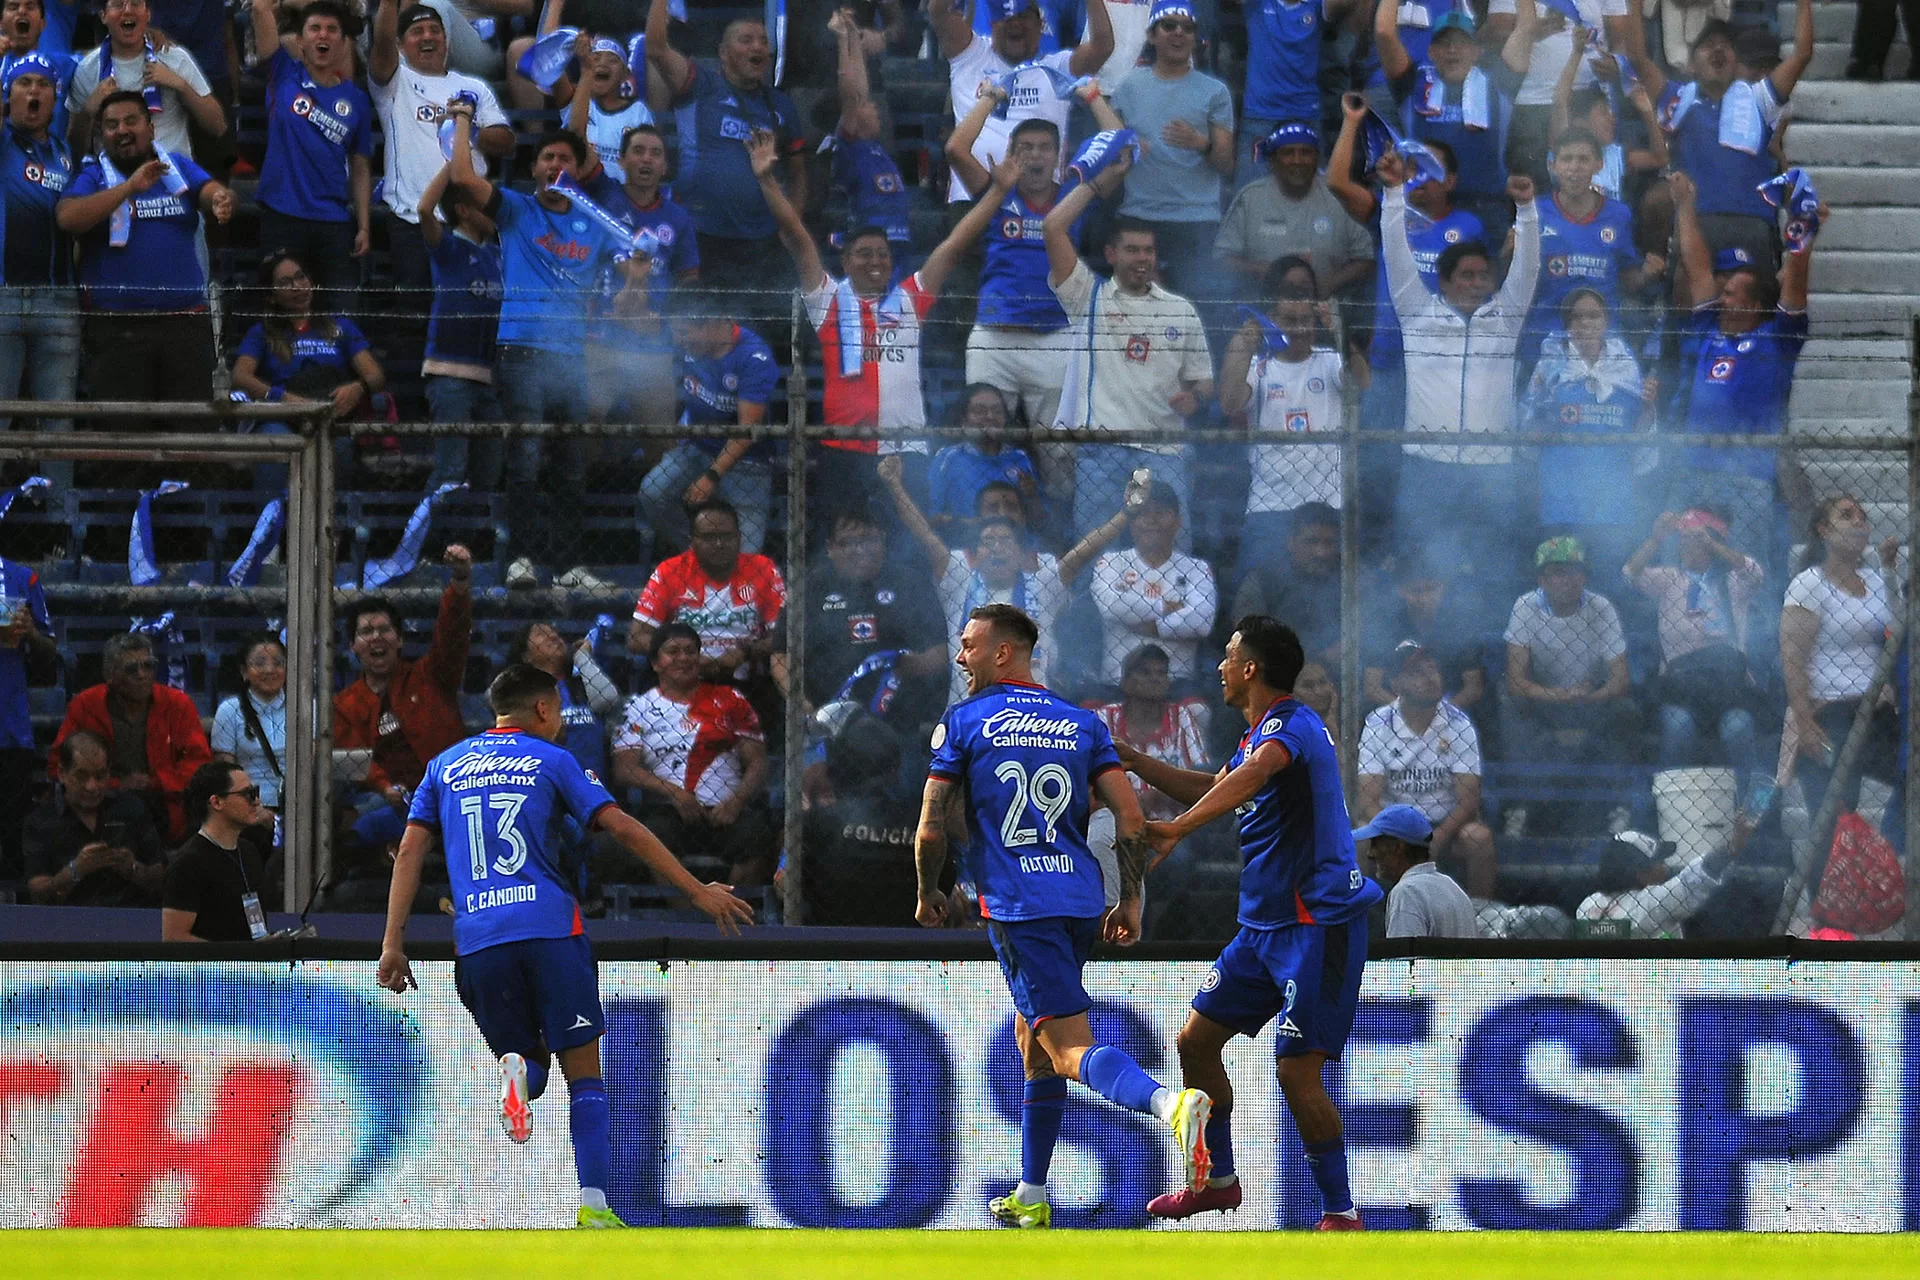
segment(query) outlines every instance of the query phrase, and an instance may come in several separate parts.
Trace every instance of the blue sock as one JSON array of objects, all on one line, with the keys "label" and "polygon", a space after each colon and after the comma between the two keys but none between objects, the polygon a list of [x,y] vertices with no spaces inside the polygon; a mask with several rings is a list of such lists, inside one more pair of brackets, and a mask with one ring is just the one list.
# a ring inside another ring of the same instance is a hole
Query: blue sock
[{"label": "blue sock", "polygon": [[1323,1198],[1325,1213],[1344,1213],[1353,1209],[1354,1205],[1349,1186],[1344,1138],[1337,1138],[1329,1142],[1305,1145],[1305,1157],[1313,1177]]},{"label": "blue sock", "polygon": [[1213,1112],[1205,1128],[1205,1137],[1211,1156],[1211,1177],[1220,1178],[1235,1174],[1235,1169],[1231,1141],[1230,1112]]},{"label": "blue sock", "polygon": [[547,1062],[534,1060],[530,1058],[526,1060],[526,1070],[529,1101],[541,1098],[549,1081],[550,1067]]},{"label": "blue sock", "polygon": [[570,1130],[578,1180],[583,1191],[594,1190],[604,1194],[610,1180],[611,1153],[610,1110],[606,1089],[601,1078],[578,1078],[570,1081]]},{"label": "blue sock", "polygon": [[1161,1085],[1144,1072],[1126,1052],[1112,1045],[1099,1044],[1086,1051],[1080,1063],[1080,1078],[1082,1083],[1115,1104],[1136,1112],[1151,1113],[1153,1095]]},{"label": "blue sock", "polygon": [[1047,1181],[1051,1157],[1061,1129],[1069,1082],[1058,1076],[1026,1081],[1021,1119],[1022,1181],[1042,1187]]}]

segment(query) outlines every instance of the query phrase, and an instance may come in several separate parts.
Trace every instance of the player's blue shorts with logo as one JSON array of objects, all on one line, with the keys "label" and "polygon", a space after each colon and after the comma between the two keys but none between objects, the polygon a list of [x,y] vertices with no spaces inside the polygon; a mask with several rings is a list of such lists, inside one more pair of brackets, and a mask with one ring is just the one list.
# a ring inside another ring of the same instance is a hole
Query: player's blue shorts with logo
[{"label": "player's blue shorts with logo", "polygon": [[1082,982],[1082,970],[1100,933],[1101,918],[1051,917],[1022,921],[988,921],[989,938],[1007,980],[1015,1008],[1031,1027],[1051,1018],[1065,1017],[1089,1011],[1093,1002]]},{"label": "player's blue shorts with logo", "polygon": [[598,990],[597,969],[587,937],[577,935],[567,938],[522,940],[497,944],[456,958],[455,974],[458,993],[495,1057],[511,1052],[537,1058],[542,1048],[553,1053],[590,1042],[604,1033],[605,1021]]},{"label": "player's blue shorts with logo", "polygon": [[1277,1017],[1276,1056],[1284,1057],[1318,1050],[1338,1059],[1353,1026],[1368,946],[1367,922],[1363,916],[1339,925],[1294,925],[1268,930],[1242,928],[1222,952],[1192,1002],[1193,1009],[1204,1017],[1252,1037]]}]

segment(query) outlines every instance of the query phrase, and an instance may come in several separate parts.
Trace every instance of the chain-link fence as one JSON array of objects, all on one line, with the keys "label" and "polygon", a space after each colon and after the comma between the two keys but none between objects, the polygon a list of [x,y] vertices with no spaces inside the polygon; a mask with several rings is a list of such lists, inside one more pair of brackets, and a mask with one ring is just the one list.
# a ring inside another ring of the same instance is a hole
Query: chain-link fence
[{"label": "chain-link fence", "polygon": [[[1677,368],[1657,312],[1619,320],[1618,347],[1648,353],[1631,370],[1553,333],[1513,369],[1511,403],[1461,374],[1453,430],[1411,428],[1438,403],[1425,385],[1445,345],[1409,332],[1401,354],[1362,358],[1371,312],[1281,293],[1255,318],[1237,292],[1201,296],[1191,326],[1135,317],[1073,340],[976,324],[980,302],[963,276],[917,327],[881,314],[853,374],[837,363],[838,325],[788,294],[785,314],[709,292],[670,315],[667,347],[611,364],[549,353],[497,370],[492,395],[558,384],[532,423],[505,423],[430,386],[439,422],[350,414],[316,443],[296,434],[109,445],[90,432],[6,441],[78,469],[6,518],[7,556],[38,571],[66,661],[56,694],[33,691],[21,760],[46,753],[114,631],[150,626],[163,683],[187,689],[210,731],[232,732],[250,776],[286,772],[288,803],[307,816],[279,898],[293,909],[380,911],[409,796],[431,755],[490,722],[488,678],[513,657],[548,666],[566,685],[568,745],[697,872],[740,885],[770,918],[815,924],[910,924],[913,840],[932,724],[966,686],[952,662],[955,633],[976,604],[1018,603],[1042,626],[1035,675],[1098,712],[1119,740],[1176,767],[1212,772],[1229,759],[1246,722],[1221,700],[1215,665],[1236,618],[1269,613],[1297,631],[1306,660],[1294,686],[1339,744],[1355,826],[1398,804],[1418,811],[1410,827],[1362,847],[1367,866],[1411,901],[1442,872],[1464,892],[1475,929],[1496,936],[1755,936],[1781,930],[1897,933],[1907,803],[1905,617],[1911,443],[1852,407],[1774,435],[1716,434],[1646,379]],[[1232,928],[1240,860],[1222,822],[1185,842],[1149,882],[1149,937],[1219,937]],[[568,840],[568,869],[589,912],[672,919],[681,906],[623,852],[584,832]],[[280,625],[314,643],[288,685],[326,691],[333,711],[310,725],[274,700],[248,633]],[[916,403],[931,425],[844,428],[850,384],[883,406]],[[1801,354],[1798,381],[1885,383],[1856,353]],[[263,422],[328,415],[297,403],[145,414]],[[146,520],[153,577],[138,583],[125,541]],[[670,398],[698,425],[634,425]],[[1183,807],[1141,785],[1149,818]],[[912,357],[906,382],[888,381],[889,353]],[[44,419],[100,410],[12,405]],[[175,476],[226,459],[246,473]],[[251,548],[250,582],[219,585]],[[34,899],[29,865],[14,863],[16,893]],[[311,803],[291,781],[295,764],[312,771]],[[444,885],[428,885],[419,907],[443,910]],[[1094,814],[1094,844],[1111,843],[1110,817]]]}]

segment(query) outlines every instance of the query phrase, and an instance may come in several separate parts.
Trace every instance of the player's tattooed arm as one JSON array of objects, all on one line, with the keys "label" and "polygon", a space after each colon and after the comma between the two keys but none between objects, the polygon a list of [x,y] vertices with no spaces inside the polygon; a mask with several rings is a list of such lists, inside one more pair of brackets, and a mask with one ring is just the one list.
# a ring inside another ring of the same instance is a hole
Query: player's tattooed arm
[{"label": "player's tattooed arm", "polygon": [[1144,836],[1145,823],[1135,790],[1122,770],[1108,769],[1093,781],[1100,801],[1114,812],[1116,826],[1115,849],[1119,873],[1119,898],[1124,901],[1139,899],[1154,850]]},{"label": "player's tattooed arm", "polygon": [[947,901],[939,886],[939,878],[947,860],[948,837],[948,811],[958,794],[958,788],[949,780],[931,777],[925,783],[922,812],[916,838],[914,851],[918,902],[915,915],[917,922],[928,927],[939,927],[945,920]]}]

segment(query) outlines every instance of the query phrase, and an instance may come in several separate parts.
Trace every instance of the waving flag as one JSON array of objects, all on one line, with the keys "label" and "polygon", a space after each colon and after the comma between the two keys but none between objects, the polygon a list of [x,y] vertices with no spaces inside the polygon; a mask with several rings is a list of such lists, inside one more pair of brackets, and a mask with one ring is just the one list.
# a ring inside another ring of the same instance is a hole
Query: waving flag
[{"label": "waving flag", "polygon": [[159,580],[161,574],[155,558],[151,507],[154,499],[187,490],[190,486],[186,481],[164,480],[158,487],[142,492],[137,503],[130,532],[128,559],[130,580],[136,585],[151,585]]},{"label": "waving flag", "polygon": [[1788,251],[1797,254],[1806,252],[1817,235],[1820,224],[1820,199],[1807,174],[1801,168],[1791,168],[1782,174],[1759,185],[1757,191],[1771,207],[1787,209],[1787,219],[1783,238]]},{"label": "waving flag", "polygon": [[1239,313],[1242,318],[1256,322],[1261,328],[1264,354],[1270,356],[1275,355],[1288,349],[1289,343],[1284,333],[1270,317],[1250,306],[1240,306]]},{"label": "waving flag", "polygon": [[37,496],[51,487],[51,481],[43,476],[31,476],[16,487],[0,493],[0,520],[4,519],[14,502],[20,497],[32,495]]},{"label": "waving flag", "polygon": [[284,498],[275,498],[265,505],[260,514],[247,544],[226,574],[226,582],[233,587],[250,587],[257,583],[264,560],[271,550],[279,544],[284,525],[285,503]]},{"label": "waving flag", "polygon": [[410,573],[417,564],[430,526],[432,510],[435,504],[450,494],[468,487],[464,481],[443,485],[424,496],[416,506],[405,525],[399,545],[391,556],[380,559],[369,559],[363,567],[361,589],[374,590]]},{"label": "waving flag", "polygon": [[637,230],[628,226],[590,198],[571,176],[563,173],[549,184],[549,189],[560,193],[568,198],[577,209],[630,247],[632,253],[647,257],[654,257],[659,251],[659,242],[652,233],[643,229]]}]

